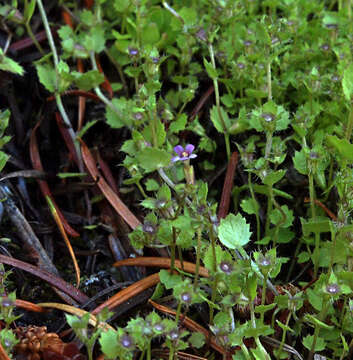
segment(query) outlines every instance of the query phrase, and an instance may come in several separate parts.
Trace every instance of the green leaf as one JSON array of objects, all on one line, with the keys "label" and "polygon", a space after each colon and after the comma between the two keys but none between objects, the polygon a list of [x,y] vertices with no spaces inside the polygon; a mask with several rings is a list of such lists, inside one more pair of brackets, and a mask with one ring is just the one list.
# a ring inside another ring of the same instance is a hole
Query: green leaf
[{"label": "green leaf", "polygon": [[218,74],[216,69],[213,67],[211,63],[206,60],[206,58],[203,59],[203,60],[206,71],[210,78],[214,80],[218,78]]},{"label": "green leaf", "polygon": [[310,303],[317,311],[321,311],[323,302],[323,299],[321,294],[318,294],[313,290],[309,288],[306,293],[307,293],[308,299]]},{"label": "green leaf", "polygon": [[30,24],[29,23],[33,15],[35,8],[36,4],[36,0],[32,0],[28,3],[29,2],[25,2],[26,5],[24,11],[24,17],[26,24]]},{"label": "green leaf", "polygon": [[149,22],[145,27],[143,27],[141,34],[141,40],[144,44],[148,44],[153,45],[157,43],[160,39],[160,33],[157,24],[153,22]]},{"label": "green leaf", "polygon": [[119,353],[120,353],[119,348],[117,345],[118,339],[118,332],[112,329],[109,329],[109,330],[100,334],[99,342],[101,347],[102,352],[106,355],[108,359],[114,359],[118,357]]},{"label": "green leaf", "polygon": [[271,303],[273,304],[263,305],[259,305],[255,307],[255,313],[260,313],[258,314],[264,313],[268,311],[273,309],[276,305],[276,303]]},{"label": "green leaf", "polygon": [[255,327],[249,326],[246,329],[245,334],[244,332],[245,337],[253,337],[264,336],[272,334],[275,331],[268,325],[264,325],[262,321],[260,319],[256,319],[255,322],[256,322],[256,326]]},{"label": "green leaf", "polygon": [[197,24],[199,14],[197,12],[195,8],[191,7],[183,7],[179,12],[180,15],[184,21],[185,25],[189,27],[189,26],[193,26],[196,24]]},{"label": "green leaf", "polygon": [[106,115],[107,123],[113,128],[120,128],[127,125],[131,125],[131,121],[130,117],[129,117],[124,114],[128,113],[128,106],[129,102],[123,97],[119,97],[121,98],[116,98],[112,99],[112,103],[114,106],[118,111],[119,112],[113,111],[115,110],[108,106],[106,108]]},{"label": "green leaf", "polygon": [[[317,337],[316,340],[315,348],[313,350],[317,352],[317,351],[321,351],[325,350],[326,346],[325,340],[323,338]],[[313,345],[314,337],[313,335],[307,335],[303,340],[302,342],[305,347],[309,350],[311,350]]]},{"label": "green leaf", "polygon": [[247,198],[242,200],[240,205],[243,211],[248,214],[250,215],[255,214],[258,212],[259,208],[257,201],[253,201],[255,200],[251,198]]},{"label": "green leaf", "polygon": [[214,255],[212,246],[208,246],[202,258],[204,265],[208,270],[213,271],[214,267],[214,264],[218,264],[221,262],[222,256],[223,251],[219,245],[216,245],[215,248],[215,257]]},{"label": "green leaf", "polygon": [[198,349],[202,347],[205,343],[205,336],[203,333],[197,332],[193,332],[191,336],[190,336],[188,340],[190,344],[194,347]]},{"label": "green leaf", "polygon": [[166,289],[172,289],[174,288],[181,283],[182,283],[182,279],[180,275],[175,274],[171,274],[168,270],[160,270],[159,275],[161,283],[164,285]]},{"label": "green leaf", "polygon": [[197,194],[197,197],[200,203],[205,202],[206,202],[207,198],[208,190],[208,186],[207,182],[200,181],[198,186],[199,186]]},{"label": "green leaf", "polygon": [[303,263],[309,261],[310,257],[310,254],[307,252],[304,251],[302,252],[298,255],[298,263]]},{"label": "green leaf", "polygon": [[310,235],[310,233],[317,233],[330,232],[332,228],[331,221],[328,219],[324,217],[317,217],[314,219],[310,219],[307,221],[301,217],[300,221],[301,220],[303,235],[306,236]]},{"label": "green leaf", "polygon": [[9,158],[9,156],[2,151],[0,151],[0,171],[2,171],[6,164]]},{"label": "green leaf", "polygon": [[[253,185],[255,192],[268,196],[269,196],[269,191],[267,186],[257,184],[253,184]],[[293,196],[283,191],[277,189],[273,189],[274,194],[275,196],[279,196],[290,200],[293,199]]]},{"label": "green leaf", "polygon": [[158,196],[157,196],[160,201],[161,199],[166,201],[170,201],[171,199],[171,191],[168,185],[167,184],[163,184],[159,189],[158,192]]},{"label": "green leaf", "polygon": [[[280,227],[278,230],[278,236],[277,243],[288,243],[293,240],[294,236],[295,238],[295,233],[290,230],[287,228]],[[274,227],[271,232],[270,230],[270,235],[272,235],[273,236],[275,231],[276,231]]]},{"label": "green leaf", "polygon": [[49,92],[54,93],[55,93],[57,84],[57,75],[55,70],[51,65],[47,64],[36,64],[36,67],[39,79],[42,84]]},{"label": "green leaf", "polygon": [[149,191],[155,191],[159,189],[160,185],[155,179],[149,179],[145,182],[146,190]]},{"label": "green leaf", "polygon": [[295,150],[295,154],[293,158],[293,162],[294,166],[298,172],[304,175],[307,175],[308,173],[307,162],[306,155],[304,150],[303,148],[300,152],[296,151]]},{"label": "green leaf", "polygon": [[1,48],[0,49],[0,70],[6,71],[23,76],[24,70],[22,66],[17,63],[17,62],[6,56],[4,54]]},{"label": "green leaf", "polygon": [[261,90],[251,89],[246,89],[246,94],[248,97],[260,99],[265,98],[268,96],[267,92]]},{"label": "green leaf", "polygon": [[90,52],[99,53],[105,49],[105,33],[103,27],[99,26],[95,26],[95,27],[90,28],[89,32],[85,35],[82,44],[88,52]]},{"label": "green leaf", "polygon": [[255,298],[257,294],[257,285],[258,285],[257,281],[258,279],[257,277],[253,272],[250,276],[249,274],[246,280],[245,290],[247,291],[247,294],[250,299],[250,301],[253,301]]},{"label": "green leaf", "polygon": [[278,320],[276,320],[277,325],[283,329],[281,330],[292,332],[293,332],[295,331],[288,326],[284,324]]},{"label": "green leaf", "polygon": [[229,313],[223,312],[221,311],[217,313],[214,318],[214,324],[219,328],[225,328],[230,322]]},{"label": "green leaf", "polygon": [[155,122],[156,126],[157,145],[159,147],[160,147],[164,144],[166,136],[166,133],[164,125],[160,119],[158,117]]},{"label": "green leaf", "polygon": [[[210,117],[213,124],[219,133],[226,133],[231,126],[231,122],[226,111],[221,106],[220,109],[220,115],[217,108],[214,104],[210,112]],[[224,122],[224,127],[223,125],[222,118]],[[222,120],[220,117],[221,114]]]},{"label": "green leaf", "polygon": [[271,212],[270,217],[271,223],[275,225],[281,224],[280,226],[283,228],[287,228],[291,226],[294,220],[293,212],[294,211],[289,209],[287,205],[283,205],[285,206],[281,206],[281,208],[284,213],[286,218],[285,217],[284,223],[282,223],[283,219],[283,216],[280,210],[276,208]]},{"label": "green leaf", "polygon": [[77,173],[71,172],[67,172],[65,173],[57,173],[57,176],[62,179],[71,178],[84,177],[88,175],[85,173]]},{"label": "green leaf", "polygon": [[71,73],[74,77],[74,82],[77,87],[82,90],[87,91],[88,91],[104,82],[104,75],[102,74],[97,70],[91,70],[84,73],[76,72]]},{"label": "green leaf", "polygon": [[347,101],[350,101],[353,93],[353,63],[351,63],[344,71],[343,77],[342,80],[342,87],[344,95]]},{"label": "green leaf", "polygon": [[251,234],[250,230],[250,225],[246,223],[246,221],[239,213],[236,215],[230,214],[224,219],[222,219],[218,228],[218,234],[219,238],[223,245],[231,249],[234,249],[245,246],[250,240]]},{"label": "green leaf", "polygon": [[305,314],[304,319],[316,327],[319,327],[328,330],[334,330],[334,326],[332,325],[328,325],[318,319],[314,316],[309,314]]},{"label": "green leaf", "polygon": [[82,138],[85,133],[93,126],[99,121],[96,120],[91,120],[93,121],[88,121],[82,128],[77,135],[77,138]]},{"label": "green leaf", "polygon": [[0,137],[3,137],[4,133],[8,126],[11,113],[9,109],[7,109],[3,111],[0,110]]},{"label": "green leaf", "polygon": [[165,167],[170,164],[171,159],[171,155],[167,151],[155,148],[147,147],[139,152],[136,157],[139,164],[146,172],[151,172],[161,168]]},{"label": "green leaf", "polygon": [[80,14],[80,19],[82,23],[88,27],[90,27],[94,26],[96,20],[94,14],[90,11],[86,9],[84,9]]},{"label": "green leaf", "polygon": [[271,186],[278,182],[285,176],[286,172],[286,170],[280,170],[276,171],[273,171],[268,174],[263,180],[264,184]]},{"label": "green leaf", "polygon": [[171,122],[170,126],[169,127],[169,133],[177,133],[184,130],[187,123],[187,115],[184,113],[179,116],[178,117],[175,121]]},{"label": "green leaf", "polygon": [[[352,144],[346,139],[339,139],[337,136],[333,135],[328,135],[327,138],[329,144],[334,147],[341,156],[345,159],[349,161],[353,161],[353,144]],[[352,85],[353,87],[353,82]]]},{"label": "green leaf", "polygon": [[141,207],[142,206],[148,209],[155,209],[156,207],[156,200],[153,198],[148,198],[144,199],[141,203]]}]

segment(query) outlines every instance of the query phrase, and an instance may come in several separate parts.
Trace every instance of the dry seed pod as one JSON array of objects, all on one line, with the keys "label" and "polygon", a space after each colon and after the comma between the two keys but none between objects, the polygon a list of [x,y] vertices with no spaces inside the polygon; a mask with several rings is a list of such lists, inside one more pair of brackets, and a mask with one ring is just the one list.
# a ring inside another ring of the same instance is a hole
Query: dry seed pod
[{"label": "dry seed pod", "polygon": [[47,333],[47,327],[27,326],[29,327],[20,327],[14,330],[17,337],[20,341],[15,347],[16,358],[26,360],[84,360],[85,356],[81,354],[76,344],[72,343],[64,343],[56,333]]}]

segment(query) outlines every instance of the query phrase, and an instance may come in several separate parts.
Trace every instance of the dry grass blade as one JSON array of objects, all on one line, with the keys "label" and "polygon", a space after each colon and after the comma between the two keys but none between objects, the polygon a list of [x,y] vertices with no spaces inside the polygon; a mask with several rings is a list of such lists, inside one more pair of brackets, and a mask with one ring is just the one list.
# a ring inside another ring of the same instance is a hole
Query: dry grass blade
[{"label": "dry grass blade", "polygon": [[134,229],[141,224],[140,222],[119,197],[111,188],[103,178],[97,169],[96,164],[94,160],[90,151],[84,142],[80,138],[82,152],[82,156],[86,166],[90,174],[97,183],[98,186],[106,198],[117,212],[126,222],[132,229]]},{"label": "dry grass blade", "polygon": [[81,304],[83,304],[90,300],[86,295],[76,288],[70,284],[48,272],[30,264],[21,261],[4,255],[0,255],[0,263],[4,263],[18,268],[30,273],[47,282],[51,285],[60,290],[64,293],[68,295],[73,299],[77,301]]},{"label": "dry grass blade", "polygon": [[[41,307],[46,308],[56,309],[75,315],[79,317],[82,317],[88,313],[88,312],[79,308],[65,304],[59,303],[38,303],[37,305]],[[93,326],[93,327],[97,326],[98,320],[97,319],[94,315],[90,314],[89,324]],[[113,327],[106,323],[102,323],[98,325],[98,326],[107,329],[114,329]]]},{"label": "dry grass blade", "polygon": [[[41,191],[44,196],[49,196],[53,203],[66,231],[70,235],[74,237],[78,237],[79,235],[67,222],[55,202],[51,193],[48,185],[46,181],[42,180],[37,180],[40,187]],[[39,121],[33,129],[30,139],[30,155],[31,161],[33,166],[36,170],[43,171],[43,168],[40,157],[38,147],[36,136],[36,131],[41,123]]]},{"label": "dry grass blade", "polygon": [[56,210],[56,209],[51,200],[50,197],[46,196],[46,199],[49,205],[50,210],[58,227],[66,245],[68,249],[74,265],[76,275],[76,279],[77,287],[79,287],[80,281],[80,269],[78,265],[76,257],[63,225],[61,220]]},{"label": "dry grass blade", "polygon": [[114,295],[109,299],[93,310],[92,314],[97,314],[101,311],[106,307],[110,310],[131,298],[137,295],[143,291],[155,285],[159,282],[159,275],[160,274],[156,273],[145,278],[133,284]]},{"label": "dry grass blade", "polygon": [[33,312],[46,312],[46,309],[45,309],[38,305],[30,302],[29,301],[25,301],[20,299],[16,299],[15,302],[15,306],[20,308],[26,310]]},{"label": "dry grass blade", "polygon": [[[127,266],[140,266],[153,267],[166,268],[170,268],[171,264],[171,258],[155,257],[137,257],[135,258],[130,258],[118,261],[112,265],[116,267]],[[183,271],[195,274],[196,272],[196,265],[192,263],[184,261],[182,264],[179,260],[175,260],[174,267],[179,269]],[[210,277],[207,269],[203,267],[199,267],[199,275],[205,277]]]}]

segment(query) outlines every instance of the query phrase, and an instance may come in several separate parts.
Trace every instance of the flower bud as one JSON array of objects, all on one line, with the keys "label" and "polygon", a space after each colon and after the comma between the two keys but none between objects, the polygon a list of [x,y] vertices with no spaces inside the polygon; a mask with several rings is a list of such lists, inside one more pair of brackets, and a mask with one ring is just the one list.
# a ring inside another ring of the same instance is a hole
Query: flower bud
[{"label": "flower bud", "polygon": [[221,270],[222,271],[226,274],[228,275],[232,273],[233,269],[233,267],[231,263],[226,261],[222,261],[219,266]]}]

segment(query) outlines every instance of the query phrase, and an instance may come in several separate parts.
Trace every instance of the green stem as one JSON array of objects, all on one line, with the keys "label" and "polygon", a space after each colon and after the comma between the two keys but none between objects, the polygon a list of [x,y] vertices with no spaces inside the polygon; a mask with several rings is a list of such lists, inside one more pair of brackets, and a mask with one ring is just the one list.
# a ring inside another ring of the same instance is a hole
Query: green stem
[{"label": "green stem", "polygon": [[[167,175],[162,168],[157,169],[158,172],[161,177],[167,184],[169,186],[170,186],[174,191],[176,186],[173,182]],[[188,205],[192,205],[192,203],[190,199],[186,197],[185,200],[185,201]]]},{"label": "green stem", "polygon": [[60,94],[55,94],[55,97],[58,109],[63,120],[67,128],[69,134],[73,143],[75,148],[78,161],[78,167],[81,172],[85,171],[84,170],[83,162],[81,154],[81,151],[79,143],[76,138],[76,135],[72,127],[71,123],[64,107],[62,101]]},{"label": "green stem", "polygon": [[270,60],[267,64],[267,81],[268,97],[268,101],[272,100],[272,84],[271,67],[271,63]]},{"label": "green stem", "polygon": [[[68,128],[68,131],[73,142],[76,150],[77,156],[79,163],[79,167],[80,171],[83,171],[83,164],[79,145],[76,140],[76,136],[64,107],[61,99],[60,94],[55,94],[56,102],[60,113],[64,122]],[[52,51],[55,68],[57,68],[59,61],[54,41],[48,21],[43,5],[42,0],[36,0],[41,16],[46,33],[49,45]],[[58,76],[56,79],[57,84],[56,85],[56,89],[58,86]]]},{"label": "green stem", "polygon": [[57,67],[59,62],[59,59],[57,54],[53,37],[50,28],[47,17],[45,11],[42,1],[43,0],[36,0],[41,16],[46,33],[49,45],[53,54],[54,63],[55,67]]},{"label": "green stem", "polygon": [[[217,282],[217,277],[215,276],[212,282],[211,291],[212,291],[211,296],[210,310],[209,313],[209,321],[212,326],[213,324],[214,312],[214,308],[212,304],[216,303],[215,302],[217,290],[218,280]],[[216,253],[216,242],[215,235],[213,229],[213,225],[211,225],[210,228],[210,235],[212,251],[213,261],[213,270],[215,274],[217,270]]]},{"label": "green stem", "polygon": [[247,348],[244,343],[241,343],[240,346],[243,353],[246,359],[247,360],[251,360],[252,358]]},{"label": "green stem", "polygon": [[350,142],[351,137],[352,133],[353,125],[353,102],[351,102],[350,114],[349,115],[348,122],[345,134],[345,138]]},{"label": "green stem", "polygon": [[[320,326],[319,326],[315,324],[315,328],[313,338],[312,346],[310,352],[308,356],[308,360],[312,360],[313,357],[315,352],[315,349],[318,337],[319,337],[320,329],[321,329]],[[329,301],[326,299],[324,299],[324,302],[323,307],[318,317],[320,321],[323,321],[326,315],[328,309]]]},{"label": "green stem", "polygon": [[176,312],[175,319],[175,323],[177,326],[178,328],[178,324],[181,312],[182,307],[182,303],[183,302],[179,301]]},{"label": "green stem", "polygon": [[[107,106],[114,112],[122,119],[124,119],[124,117],[122,113],[100,90],[99,86],[96,86],[94,89],[96,94],[105,105]],[[95,57],[95,53],[91,51],[90,56],[91,63],[93,70],[98,70],[98,68]],[[125,125],[129,127],[127,124]]]},{"label": "green stem", "polygon": [[29,23],[30,22],[26,22],[25,25],[27,32],[29,36],[38,50],[43,56],[45,53],[43,49],[33,33]]},{"label": "green stem", "polygon": [[[214,89],[216,102],[216,106],[219,118],[222,124],[223,131],[225,140],[226,149],[228,160],[229,160],[231,155],[230,148],[230,142],[229,137],[228,130],[226,125],[221,111],[219,91],[218,82],[217,78],[213,78]],[[209,50],[211,62],[214,69],[216,70],[216,66],[215,61],[214,52],[212,44],[209,44]]]},{"label": "green stem", "polygon": [[145,199],[148,197],[143,188],[139,180],[138,182],[137,180],[136,184],[140,192]]},{"label": "green stem", "polygon": [[[309,181],[309,189],[310,203],[312,219],[314,220],[316,218],[315,201],[314,203],[315,198],[315,194],[314,181],[313,174],[310,163],[309,165],[310,167],[308,175]],[[315,232],[315,246],[313,255],[314,269],[314,278],[318,277],[317,276],[319,264],[320,246],[320,234],[317,232]]]},{"label": "green stem", "polygon": [[[263,284],[261,300],[261,305],[265,305],[266,298],[267,282],[268,277],[266,276],[264,276],[263,280]],[[261,312],[261,316],[260,317],[262,323],[264,319],[264,312]]]},{"label": "green stem", "polygon": [[182,17],[165,1],[162,1],[163,6],[174,16],[184,25],[184,21]]},{"label": "green stem", "polygon": [[147,360],[151,360],[151,342],[150,340],[147,348]]},{"label": "green stem", "polygon": [[266,222],[265,227],[265,236],[267,236],[269,235],[270,225],[270,215],[272,211],[273,206],[272,202],[272,198],[271,193],[272,187],[270,186],[268,186],[269,194],[268,193],[267,204]]},{"label": "green stem", "polygon": [[104,52],[107,56],[118,72],[120,80],[123,85],[124,91],[127,96],[129,92],[126,80],[121,66],[116,60],[110,50],[106,48],[104,51]]},{"label": "green stem", "polygon": [[333,231],[335,230],[331,231],[331,239],[332,237],[331,246],[330,263],[330,265],[328,271],[328,278],[329,278],[332,272],[333,268],[334,260],[335,256],[336,244],[337,235],[335,231]]},{"label": "green stem", "polygon": [[270,155],[272,146],[273,134],[272,132],[266,132],[266,140],[265,155],[265,159],[268,160]]},{"label": "green stem", "polygon": [[259,209],[258,203],[256,199],[252,184],[251,179],[251,174],[249,171],[248,176],[248,180],[249,188],[252,200],[255,205],[256,209],[255,213],[257,230],[257,241],[260,241],[261,231],[261,227],[259,214],[257,210],[258,207]]},{"label": "green stem", "polygon": [[174,351],[174,346],[172,346],[169,352],[169,360],[173,360],[174,359],[174,355],[175,349]]},{"label": "green stem", "polygon": [[176,231],[175,227],[172,227],[173,239],[172,245],[171,248],[171,259],[170,272],[173,273],[175,266],[175,256],[176,250]]},{"label": "green stem", "polygon": [[197,230],[197,239],[196,258],[196,265],[195,272],[194,284],[193,286],[195,292],[196,290],[198,285],[199,273],[200,264],[201,252],[201,236],[202,230],[200,226]]},{"label": "green stem", "polygon": [[149,120],[152,137],[153,146],[156,147],[157,147],[158,143],[157,137],[157,133],[156,128],[157,130],[156,118],[155,113],[154,115],[151,111],[149,114]]},{"label": "green stem", "polygon": [[[263,346],[259,338],[259,336],[254,336],[255,342],[258,348],[262,353],[264,355],[264,359],[267,360],[271,360],[270,356],[269,355]],[[252,300],[250,304],[249,303],[250,308],[251,322],[253,328],[256,329],[256,321],[255,319],[254,304]]]},{"label": "green stem", "polygon": [[292,311],[290,311],[287,318],[286,322],[285,326],[286,325],[283,331],[280,346],[279,344],[278,354],[278,358],[281,359],[281,354],[283,347],[285,343],[286,334],[289,322],[292,315]]},{"label": "green stem", "polygon": [[276,224],[273,239],[273,246],[276,246],[277,238],[278,240],[278,235],[280,227],[284,224],[287,218],[285,213],[281,207],[277,202],[274,196],[273,189],[272,185],[270,188],[270,193],[272,201],[272,203],[279,212],[281,213],[282,219]]}]

